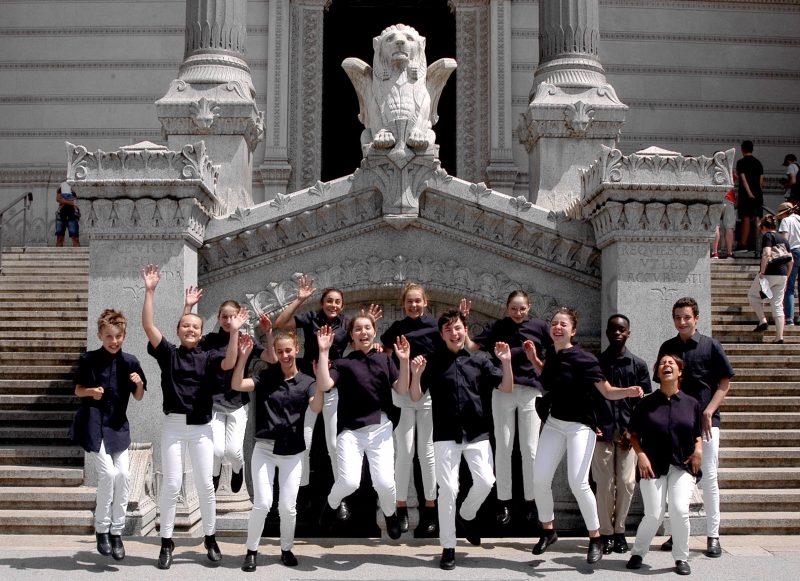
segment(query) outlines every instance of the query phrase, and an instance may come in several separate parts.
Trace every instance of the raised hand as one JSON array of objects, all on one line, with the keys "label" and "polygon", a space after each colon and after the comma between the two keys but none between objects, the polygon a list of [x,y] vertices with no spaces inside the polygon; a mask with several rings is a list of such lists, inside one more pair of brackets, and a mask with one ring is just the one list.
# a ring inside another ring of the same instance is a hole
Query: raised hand
[{"label": "raised hand", "polygon": [[403,334],[396,339],[394,349],[395,353],[400,361],[409,360],[410,356],[410,345],[408,341]]},{"label": "raised hand", "polygon": [[462,314],[464,318],[468,318],[471,311],[472,301],[466,298],[462,298],[459,303],[458,311]]},{"label": "raised hand", "polygon": [[331,327],[327,325],[320,328],[317,332],[317,338],[318,346],[320,351],[329,351],[332,345],[333,345],[334,333]]},{"label": "raised hand", "polygon": [[370,304],[370,305],[366,312],[373,317],[376,322],[383,317],[383,311],[381,305],[375,304]]},{"label": "raised hand", "polygon": [[263,334],[267,335],[272,332],[273,328],[272,322],[266,314],[262,313],[259,316],[259,326]]},{"label": "raised hand", "polygon": [[232,318],[230,323],[231,331],[236,333],[249,319],[249,311],[245,308],[241,308],[237,314]]},{"label": "raised hand", "polygon": [[528,358],[532,363],[541,365],[541,361],[538,356],[536,348],[534,342],[530,340],[526,340],[523,344],[523,348],[525,353]]},{"label": "raised hand", "polygon": [[191,308],[198,304],[202,297],[203,293],[202,289],[198,287],[192,286],[188,286],[185,291],[185,307]]},{"label": "raised hand", "polygon": [[317,290],[314,286],[314,282],[312,278],[305,275],[301,275],[298,281],[298,286],[297,297],[299,300],[304,301],[310,297]]},{"label": "raised hand", "polygon": [[426,358],[422,355],[418,355],[411,360],[410,364],[410,368],[413,375],[417,375],[422,373],[426,366],[427,362]]},{"label": "raised hand", "polygon": [[507,343],[503,342],[496,342],[494,350],[495,354],[501,362],[511,361],[511,348]]},{"label": "raised hand", "polygon": [[244,334],[239,337],[238,342],[238,353],[239,357],[248,358],[254,347],[254,342],[251,336],[247,334]]},{"label": "raised hand", "polygon": [[144,281],[145,289],[151,291],[155,290],[160,280],[160,275],[158,265],[149,264],[141,270],[142,276]]}]

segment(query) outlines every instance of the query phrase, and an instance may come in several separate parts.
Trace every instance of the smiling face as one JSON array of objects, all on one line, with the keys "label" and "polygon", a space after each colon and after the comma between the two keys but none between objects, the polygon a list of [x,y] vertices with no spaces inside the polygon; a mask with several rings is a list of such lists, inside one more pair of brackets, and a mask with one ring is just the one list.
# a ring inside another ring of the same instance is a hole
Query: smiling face
[{"label": "smiling face", "polygon": [[685,340],[693,336],[696,331],[696,327],[700,316],[694,314],[692,307],[681,307],[679,308],[674,308],[672,315],[674,325],[679,334],[680,337]]},{"label": "smiling face", "polygon": [[682,374],[681,366],[672,355],[665,355],[659,360],[658,367],[658,375],[662,385],[667,384],[673,384],[679,380]]},{"label": "smiling face", "polygon": [[228,305],[229,306],[224,306],[219,310],[218,317],[220,328],[223,329],[226,333],[230,333],[231,327],[230,327],[232,319],[235,318],[239,311],[235,307]]},{"label": "smiling face", "polygon": [[568,347],[571,343],[571,339],[577,333],[572,318],[565,313],[557,313],[552,317],[550,324],[550,334],[556,347]]},{"label": "smiling face", "polygon": [[460,318],[453,318],[442,326],[441,331],[441,336],[449,350],[453,352],[457,352],[464,348],[467,332],[466,326]]},{"label": "smiling face", "polygon": [[196,347],[202,337],[203,321],[198,315],[192,314],[187,314],[182,316],[178,324],[177,331],[177,335],[182,346],[189,348]]},{"label": "smiling face", "polygon": [[419,318],[423,315],[424,311],[428,304],[423,291],[416,289],[410,289],[405,294],[403,302],[403,307],[406,315],[413,319]]},{"label": "smiling face", "polygon": [[121,327],[114,325],[103,325],[98,332],[98,338],[101,340],[103,348],[108,352],[112,354],[116,354],[121,350],[125,337],[125,332]]},{"label": "smiling face", "polygon": [[354,349],[366,352],[370,350],[374,342],[376,332],[372,320],[367,317],[357,317],[352,321],[351,339],[353,343]]},{"label": "smiling face", "polygon": [[344,305],[342,294],[334,290],[330,290],[321,298],[321,309],[329,320],[333,320],[341,314]]},{"label": "smiling face", "polygon": [[285,370],[293,368],[295,364],[298,348],[294,340],[290,337],[284,336],[276,339],[274,343],[275,352],[281,367]]},{"label": "smiling face", "polygon": [[621,317],[615,317],[609,320],[605,333],[610,345],[618,350],[622,349],[630,335],[629,324],[627,320]]},{"label": "smiling face", "polygon": [[527,299],[521,296],[516,296],[509,301],[507,305],[507,314],[515,323],[519,324],[525,321],[528,317],[530,310],[530,305]]}]

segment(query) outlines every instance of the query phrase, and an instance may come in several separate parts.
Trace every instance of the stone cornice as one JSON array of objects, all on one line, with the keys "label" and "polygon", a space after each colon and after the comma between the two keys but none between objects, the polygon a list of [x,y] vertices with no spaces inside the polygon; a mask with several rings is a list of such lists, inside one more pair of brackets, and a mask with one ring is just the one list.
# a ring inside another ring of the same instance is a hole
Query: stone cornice
[{"label": "stone cornice", "polygon": [[682,10],[716,9],[723,10],[727,9],[746,10],[757,12],[800,12],[800,7],[795,0],[600,0],[600,6],[627,8],[646,9],[654,9]]},{"label": "stone cornice", "polygon": [[[672,66],[620,64],[604,62],[603,66],[607,75],[641,75],[660,76],[665,75],[742,78],[760,78],[778,80],[800,80],[800,71],[785,69],[751,68],[740,68]],[[538,66],[538,62],[534,61],[525,62],[517,61],[511,64],[512,72],[534,73]]]}]

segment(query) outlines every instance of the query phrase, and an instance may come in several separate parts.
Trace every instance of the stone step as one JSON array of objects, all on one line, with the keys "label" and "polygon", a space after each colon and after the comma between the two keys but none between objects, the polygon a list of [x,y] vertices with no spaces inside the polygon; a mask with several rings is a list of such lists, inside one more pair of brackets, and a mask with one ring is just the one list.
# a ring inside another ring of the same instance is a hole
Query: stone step
[{"label": "stone step", "polygon": [[75,487],[0,487],[0,510],[13,510],[17,511],[26,510],[51,511],[61,509],[67,506],[76,511],[94,510],[96,502],[96,489],[91,487],[83,486]]},{"label": "stone step", "polygon": [[50,340],[30,339],[0,339],[0,352],[41,353],[81,353],[85,350],[86,340],[85,336],[77,339],[54,339]]},{"label": "stone step", "polygon": [[52,445],[27,445],[23,444],[15,445],[4,444],[0,446],[0,465],[37,465],[60,466],[74,466],[83,467],[85,455],[84,450],[78,446]]},{"label": "stone step", "polygon": [[744,382],[751,382],[758,381],[765,383],[774,381],[781,382],[791,382],[800,379],[800,370],[792,369],[762,369],[740,368],[734,368],[735,372],[734,380]]},{"label": "stone step", "polygon": [[79,398],[72,394],[57,395],[41,394],[4,394],[0,393],[0,409],[7,410],[24,410],[34,408],[38,410],[60,410],[69,409],[73,410],[77,408],[79,402]]},{"label": "stone step", "polygon": [[0,290],[0,303],[15,302],[28,302],[35,305],[41,305],[49,303],[56,303],[59,305],[73,304],[86,306],[88,298],[88,290],[63,289],[59,293],[43,292],[37,289],[28,289],[4,291]]},{"label": "stone step", "polygon": [[51,426],[47,427],[35,426],[12,426],[0,425],[0,445],[11,445],[16,446],[23,445],[67,445],[72,443],[68,437],[69,426],[65,425],[55,427]]},{"label": "stone step", "polygon": [[71,380],[62,378],[55,378],[53,379],[36,379],[32,380],[10,379],[0,379],[0,394],[34,394],[38,395],[51,394],[73,394],[73,384]]},{"label": "stone step", "polygon": [[800,489],[759,489],[755,490],[745,489],[729,489],[720,491],[720,504],[723,515],[733,512],[757,512],[766,511],[771,512],[794,511],[800,511]]},{"label": "stone step", "polygon": [[800,430],[786,429],[728,429],[726,420],[722,420],[725,427],[720,432],[720,436],[721,446],[745,447],[758,446],[785,447],[800,447]]},{"label": "stone step", "polygon": [[[722,412],[755,412],[764,413],[788,411],[800,409],[800,396],[796,397],[780,397],[782,396],[766,397],[728,396],[725,400],[722,406]],[[739,393],[739,390],[732,388],[731,393]]]},{"label": "stone step", "polygon": [[720,530],[721,534],[798,534],[800,530],[800,511],[776,511],[772,512],[723,512],[721,516]]},{"label": "stone step", "polygon": [[90,249],[88,246],[73,247],[39,246],[11,246],[3,249],[3,255],[4,259],[8,255],[42,255],[51,254],[59,256],[65,255],[78,257],[84,255],[88,256]]},{"label": "stone step", "polygon": [[720,466],[727,468],[766,467],[800,467],[800,447],[734,447],[722,446],[719,452]]},{"label": "stone step", "polygon": [[20,426],[18,425],[29,426],[35,425],[54,426],[68,424],[72,421],[74,414],[74,410],[65,411],[61,410],[26,410],[14,409],[12,410],[0,409],[0,422],[5,427]]},{"label": "stone step", "polygon": [[87,535],[94,532],[94,522],[92,510],[49,510],[0,510],[0,529],[6,534],[54,534]]},{"label": "stone step", "polygon": [[784,381],[777,381],[769,383],[765,383],[761,381],[741,381],[738,374],[732,380],[730,393],[736,396],[748,397],[749,396],[789,396],[800,397],[800,382]]},{"label": "stone step", "polygon": [[82,486],[84,478],[84,468],[30,466],[26,465],[0,465],[0,487],[11,486],[17,487],[24,486],[56,486],[61,487]]},{"label": "stone step", "polygon": [[48,291],[58,293],[62,291],[67,283],[72,287],[72,292],[81,291],[85,289],[88,293],[88,279],[81,285],[77,285],[77,283],[72,281],[67,281],[61,282],[52,280],[48,277],[44,281],[40,276],[38,280],[30,281],[22,281],[17,278],[10,280],[6,280],[5,277],[0,277],[0,292],[23,292],[27,290],[44,291]]},{"label": "stone step", "polygon": [[[751,369],[797,367],[800,362],[800,355],[792,355],[784,352],[780,354],[752,356],[753,355],[738,355],[728,354],[729,359],[735,370],[743,368]],[[796,371],[800,379],[800,367]],[[778,345],[778,347],[786,348],[786,345]]]},{"label": "stone step", "polygon": [[60,365],[38,366],[34,367],[24,366],[0,365],[0,376],[8,378],[29,379],[49,379],[66,378],[70,376],[72,372],[73,366],[69,365]]},{"label": "stone step", "polygon": [[76,363],[80,355],[80,352],[18,352],[0,351],[0,365],[17,366],[37,366],[41,365],[48,366],[72,365]]},{"label": "stone step", "polygon": [[81,272],[66,274],[54,272],[48,270],[45,277],[41,271],[37,273],[35,272],[11,274],[4,269],[3,273],[2,282],[6,283],[21,284],[25,284],[38,287],[42,284],[52,285],[57,283],[66,286],[68,285],[74,288],[88,288],[88,272]]},{"label": "stone step", "polygon": [[[85,324],[83,329],[62,330],[60,331],[56,329],[45,331],[37,330],[35,335],[37,339],[42,340],[58,339],[71,340],[83,340],[85,346],[86,336]],[[12,330],[6,330],[1,333],[4,340],[25,340],[31,338],[31,333],[29,329],[19,328]],[[0,303],[0,309],[3,307]]]},{"label": "stone step", "polygon": [[719,467],[718,472],[719,489],[734,488],[738,489],[787,488],[800,488],[800,471],[793,467],[778,467],[730,468]]},{"label": "stone step", "polygon": [[786,344],[782,345],[764,344],[759,343],[749,344],[744,344],[722,343],[723,346],[728,356],[743,356],[760,357],[764,356],[779,357],[785,355],[796,355],[800,354],[800,347],[797,345],[790,345]]},{"label": "stone step", "polygon": [[29,327],[38,327],[40,321],[57,320],[79,320],[86,324],[87,319],[86,310],[81,308],[52,310],[38,308],[40,307],[32,308],[29,306],[11,307],[7,304],[3,304],[3,319],[10,321],[26,321],[30,322]]},{"label": "stone step", "polygon": [[[85,317],[81,320],[59,320],[55,319],[47,320],[40,320],[35,322],[35,328],[37,331],[42,330],[55,330],[62,329],[66,331],[83,331],[85,334],[87,326]],[[25,320],[12,320],[4,319],[0,321],[0,334],[6,330],[11,331],[26,330],[30,337],[33,325]]]},{"label": "stone step", "polygon": [[753,429],[757,428],[774,429],[793,429],[800,430],[800,412],[787,412],[763,414],[764,413],[740,412],[724,412],[724,422],[725,428],[736,429]]}]

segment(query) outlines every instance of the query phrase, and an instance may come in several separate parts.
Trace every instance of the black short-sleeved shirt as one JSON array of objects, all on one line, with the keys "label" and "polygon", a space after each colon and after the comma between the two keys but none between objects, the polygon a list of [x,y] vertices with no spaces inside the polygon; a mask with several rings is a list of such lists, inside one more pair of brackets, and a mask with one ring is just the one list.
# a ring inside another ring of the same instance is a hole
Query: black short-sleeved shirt
[{"label": "black short-sleeved shirt", "polygon": [[365,353],[356,349],[346,357],[335,360],[331,365],[330,374],[338,391],[339,397],[337,416],[337,433],[347,430],[354,430],[371,425],[379,424],[382,411],[394,424],[398,418],[398,411],[392,402],[393,384],[398,380],[399,374],[397,367],[387,354],[374,350]]},{"label": "black short-sleeved shirt", "polygon": [[345,351],[350,341],[347,330],[350,318],[341,314],[331,321],[322,310],[304,312],[295,316],[296,328],[303,330],[304,352],[302,359],[297,361],[298,367],[306,374],[313,375],[313,369],[312,362],[319,359],[319,351],[316,334],[321,327],[327,325],[332,328],[334,335],[333,344],[330,349],[329,356],[330,361],[343,357]]},{"label": "black short-sleeved shirt", "polygon": [[138,360],[135,356],[120,351],[114,355],[102,348],[85,353],[80,356],[74,378],[74,385],[87,388],[94,387],[103,387],[104,392],[100,401],[90,397],[80,397],[80,406],[76,412],[69,434],[70,439],[89,452],[99,452],[102,441],[106,453],[116,453],[127,449],[131,442],[129,425],[126,412],[130,397],[137,387],[130,379],[130,373],[138,373],[146,387],[146,378]]},{"label": "black short-sleeved shirt", "polygon": [[597,422],[594,401],[595,383],[605,379],[597,358],[576,344],[557,352],[551,345],[546,351],[544,366],[540,377],[545,393],[551,402],[550,415],[556,419],[581,423],[593,428],[597,428]]},{"label": "black short-sleeved shirt", "polygon": [[[738,212],[740,216],[763,216],[763,193],[761,187],[760,179],[764,172],[763,167],[760,161],[751,155],[747,155],[739,159],[736,164],[736,173],[740,176],[739,180],[737,200]],[[744,185],[744,180],[741,179],[741,174],[745,175],[746,180],[755,199],[751,199],[747,194]]]},{"label": "black short-sleeved shirt", "polygon": [[[599,357],[600,365],[604,375],[611,385],[618,387],[625,387],[640,386],[645,394],[652,393],[652,387],[648,366],[643,360],[626,349],[622,355],[618,355],[610,349],[606,349]],[[627,398],[612,401],[605,398],[596,388],[592,394],[597,400],[596,412],[597,426],[602,430],[602,435],[597,438],[601,441],[612,441],[616,430],[622,431],[628,428],[632,411],[639,402],[641,398]]]},{"label": "black short-sleeved shirt", "polygon": [[306,450],[303,431],[305,412],[309,405],[309,401],[316,391],[316,380],[300,371],[292,379],[286,379],[279,364],[270,364],[253,377],[255,385],[255,438],[275,440],[273,452],[277,455],[292,455],[300,453]]},{"label": "black short-sleeved shirt", "polygon": [[161,371],[161,386],[163,394],[163,410],[165,414],[173,413],[186,415],[186,423],[190,425],[200,425],[208,423],[211,419],[213,384],[224,355],[219,350],[203,351],[198,346],[190,349],[172,344],[163,337],[157,348],[147,342],[147,350],[157,361]]},{"label": "black short-sleeved shirt", "polygon": [[[779,244],[784,246],[787,251],[791,252],[791,248],[789,243],[785,236],[776,232],[768,231],[763,234],[762,239],[762,248],[769,247],[771,248]],[[768,263],[764,274],[768,275],[787,276],[789,272],[789,266],[791,261],[787,260],[786,261],[775,263]]]},{"label": "black short-sleeved shirt", "polygon": [[439,347],[429,358],[421,380],[422,390],[431,392],[433,420],[433,441],[471,442],[488,439],[490,427],[491,410],[484,405],[483,397],[486,391],[490,391],[498,387],[502,380],[502,369],[493,364],[488,354],[481,352],[470,353],[466,348],[454,353],[445,347]]},{"label": "black short-sleeved shirt", "polygon": [[495,322],[473,338],[474,342],[479,344],[482,349],[493,355],[495,343],[499,341],[508,343],[511,349],[514,378],[514,383],[541,389],[539,375],[526,355],[522,346],[526,340],[530,340],[535,344],[537,353],[541,358],[546,350],[552,343],[547,323],[540,319],[528,318],[521,323],[516,323],[509,316]]},{"label": "black short-sleeved shirt", "polygon": [[[693,336],[684,342],[678,335],[666,341],[661,345],[657,359],[660,360],[663,354],[673,354],[679,356],[684,362],[681,381],[681,390],[696,399],[700,403],[702,411],[708,406],[722,379],[734,377],[734,371],[728,358],[719,342],[696,331]],[[720,413],[718,408],[713,414],[712,427],[720,427]]]},{"label": "black short-sleeved shirt", "polygon": [[644,398],[636,407],[633,412],[630,425],[630,431],[636,434],[643,450],[649,459],[656,477],[666,475],[671,465],[690,471],[684,463],[694,451],[696,439],[702,435],[702,409],[697,400],[682,392],[678,392],[668,399],[662,391],[658,390]]},{"label": "black short-sleeved shirt", "polygon": [[[214,386],[213,401],[231,409],[238,409],[249,402],[249,394],[245,392],[239,392],[230,388],[233,370],[224,370],[220,368],[214,379]],[[230,338],[230,334],[222,329],[217,331],[207,334],[202,339],[199,345],[201,349],[207,351],[216,350],[220,351],[224,359]],[[255,339],[253,349],[248,359],[248,366],[252,360],[260,357],[264,349]]]},{"label": "black short-sleeved shirt", "polygon": [[[443,344],[438,328],[436,320],[426,315],[416,318],[406,317],[393,323],[389,327],[380,337],[381,344],[388,349],[394,349],[397,338],[404,335],[409,342],[411,358],[421,355],[427,356],[437,347]],[[395,364],[399,363],[395,355],[393,357]]]}]

